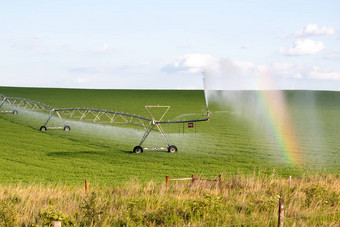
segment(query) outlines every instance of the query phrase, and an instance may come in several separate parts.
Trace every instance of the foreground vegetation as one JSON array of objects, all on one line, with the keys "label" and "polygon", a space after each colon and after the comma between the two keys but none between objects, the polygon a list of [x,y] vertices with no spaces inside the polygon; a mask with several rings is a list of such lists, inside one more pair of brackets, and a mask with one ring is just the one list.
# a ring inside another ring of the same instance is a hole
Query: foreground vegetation
[{"label": "foreground vegetation", "polygon": [[333,175],[302,176],[301,178],[293,178],[291,186],[288,179],[280,177],[274,173],[269,176],[260,172],[249,175],[235,175],[224,179],[221,184],[197,181],[193,184],[186,182],[170,184],[168,190],[164,184],[157,184],[152,182],[142,183],[133,179],[121,186],[104,187],[90,184],[88,194],[84,194],[84,188],[79,186],[53,185],[29,185],[0,186],[0,226],[32,226],[51,225],[54,220],[62,221],[62,226],[109,226],[128,225],[171,226],[175,225],[186,226],[250,226],[277,226],[278,206],[278,198],[285,198],[285,226],[340,226],[340,178]]}]

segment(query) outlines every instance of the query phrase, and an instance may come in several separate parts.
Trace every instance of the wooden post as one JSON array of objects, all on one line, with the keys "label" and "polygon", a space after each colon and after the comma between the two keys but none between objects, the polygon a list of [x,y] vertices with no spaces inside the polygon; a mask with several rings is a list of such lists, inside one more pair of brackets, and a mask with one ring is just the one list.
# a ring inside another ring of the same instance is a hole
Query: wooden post
[{"label": "wooden post", "polygon": [[195,183],[195,177],[196,176],[192,175],[192,183]]},{"label": "wooden post", "polygon": [[169,184],[169,176],[166,176],[166,188],[168,188]]},{"label": "wooden post", "polygon": [[284,225],[284,199],[280,198],[279,201],[279,205],[278,220],[278,227],[283,227]]},{"label": "wooden post", "polygon": [[85,194],[89,193],[88,192],[88,182],[89,181],[85,180]]},{"label": "wooden post", "polygon": [[61,227],[61,222],[59,221],[53,221],[53,227]]},{"label": "wooden post", "polygon": [[291,189],[292,180],[292,176],[289,176],[289,186]]}]

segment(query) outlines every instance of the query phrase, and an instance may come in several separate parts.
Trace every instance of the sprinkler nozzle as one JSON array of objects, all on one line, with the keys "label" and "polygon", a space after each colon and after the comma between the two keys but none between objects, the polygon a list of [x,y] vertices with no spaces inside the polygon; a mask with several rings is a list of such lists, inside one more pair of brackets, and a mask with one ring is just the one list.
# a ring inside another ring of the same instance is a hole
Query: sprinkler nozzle
[{"label": "sprinkler nozzle", "polygon": [[208,108],[207,110],[207,119],[208,121],[210,117],[210,113]]}]

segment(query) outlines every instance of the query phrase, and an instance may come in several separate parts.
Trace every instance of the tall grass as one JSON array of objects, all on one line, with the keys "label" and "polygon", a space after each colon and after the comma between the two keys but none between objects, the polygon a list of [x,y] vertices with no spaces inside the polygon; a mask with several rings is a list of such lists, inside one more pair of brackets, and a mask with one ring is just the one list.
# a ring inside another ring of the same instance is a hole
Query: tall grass
[{"label": "tall grass", "polygon": [[280,177],[275,174],[269,176],[260,172],[249,175],[235,175],[225,178],[222,183],[197,181],[193,184],[186,182],[176,183],[172,182],[167,189],[165,184],[157,184],[153,182],[141,183],[134,178],[124,185],[118,186],[97,186],[89,184],[89,192],[86,196],[82,185],[77,187],[58,185],[41,185],[26,186],[21,185],[11,186],[0,186],[0,226],[38,226],[51,224],[53,220],[59,220],[63,222],[63,226],[106,226],[129,225],[171,226],[175,225],[186,226],[218,225],[229,226],[273,226],[277,224],[278,201],[280,197],[285,198],[285,220],[286,226],[340,226],[340,180],[339,176],[329,174],[325,175],[303,176],[298,179],[293,179],[291,186],[288,179]]}]

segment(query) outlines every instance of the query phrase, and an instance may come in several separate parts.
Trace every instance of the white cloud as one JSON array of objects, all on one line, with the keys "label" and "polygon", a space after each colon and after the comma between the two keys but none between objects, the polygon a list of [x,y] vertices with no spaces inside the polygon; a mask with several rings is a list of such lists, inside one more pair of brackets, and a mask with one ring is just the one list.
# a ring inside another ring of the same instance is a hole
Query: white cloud
[{"label": "white cloud", "polygon": [[251,47],[252,46],[248,43],[247,43],[243,45],[242,44],[241,49],[247,49]]},{"label": "white cloud", "polygon": [[273,63],[269,65],[262,65],[256,64],[252,62],[242,61],[233,61],[226,59],[219,59],[214,57],[210,55],[200,54],[185,54],[187,55],[180,56],[171,62],[166,64],[166,65],[162,70],[168,73],[197,73],[221,75],[226,73],[234,76],[247,74],[250,75],[255,75],[260,73],[269,72],[279,76],[295,78],[302,78],[301,70],[301,66],[296,64],[280,62]]},{"label": "white cloud", "polygon": [[32,38],[35,39],[42,39],[42,36],[37,34],[38,35],[33,35]]},{"label": "white cloud", "polygon": [[[298,64],[283,62],[276,62],[266,65],[262,65],[251,62],[241,61],[234,61],[226,59],[220,59],[210,55],[200,54],[187,54],[176,58],[165,66],[162,70],[168,73],[180,73],[184,74],[193,73],[202,73],[205,79],[205,86],[211,89],[257,89],[256,84],[260,82],[263,75],[267,75],[271,77],[274,82],[274,87],[267,87],[271,89],[274,88],[286,89],[291,88],[291,84],[295,82],[299,84],[297,89],[308,89],[310,84],[306,79],[322,80],[332,83],[332,81],[340,81],[340,71],[323,69],[319,67],[308,68]],[[190,87],[185,88],[190,90]],[[313,86],[318,86],[314,84]]]},{"label": "white cloud", "polygon": [[324,59],[331,59],[338,58],[339,54],[339,52],[329,52],[331,53],[327,53],[324,57]]},{"label": "white cloud", "polygon": [[32,36],[20,38],[14,38],[11,47],[16,49],[25,50],[43,53],[49,53],[59,51],[63,49],[65,49],[69,47],[69,45],[64,43],[52,43],[49,39],[44,37],[40,35],[32,35]]},{"label": "white cloud", "polygon": [[273,74],[278,75],[285,77],[288,77],[298,79],[302,79],[303,77],[301,73],[302,70],[300,65],[289,63],[279,62],[275,62],[277,63],[272,63],[269,67],[270,70]]},{"label": "white cloud", "polygon": [[118,69],[125,70],[140,70],[149,66],[153,64],[152,63],[148,61],[144,61],[137,63],[133,63],[125,65],[123,65],[120,67],[118,67]]},{"label": "white cloud", "polygon": [[113,47],[112,46],[112,45],[105,43],[103,46],[103,47],[93,50],[98,53],[105,53],[110,52],[116,49]]},{"label": "white cloud", "polygon": [[[64,49],[68,47],[68,45],[64,44],[46,44],[35,42],[37,43],[21,44],[16,44],[12,45],[12,48],[17,48],[32,51],[45,53],[54,52],[59,50]],[[36,40],[39,41],[39,39]]]},{"label": "white cloud", "polygon": [[254,75],[269,72],[274,75],[289,78],[293,78],[300,79],[303,77],[301,73],[302,70],[300,65],[289,63],[281,62],[277,62],[267,65],[260,65],[250,62],[238,61],[234,61],[233,64],[238,67],[243,74],[250,74]]},{"label": "white cloud", "polygon": [[293,37],[311,36],[316,35],[333,35],[335,34],[335,30],[333,27],[329,26],[330,27],[324,26],[320,26],[320,27],[316,24],[308,24],[306,27],[297,31],[293,34]]},{"label": "white cloud", "polygon": [[148,61],[143,61],[139,63],[141,64],[139,65],[150,65],[152,63]]},{"label": "white cloud", "polygon": [[74,82],[74,83],[79,84],[86,84],[90,82],[90,79],[87,77],[77,77],[75,81]]},{"label": "white cloud", "polygon": [[197,86],[193,85],[189,85],[185,86],[179,86],[175,89],[184,90],[196,90],[201,89]]},{"label": "white cloud", "polygon": [[205,68],[212,67],[217,67],[218,63],[218,59],[215,58],[210,55],[202,54],[185,54],[187,55],[180,56],[165,66],[162,70],[169,73],[198,73],[202,72]]},{"label": "white cloud", "polygon": [[302,79],[303,77],[301,73],[298,72],[294,74],[293,77],[294,78],[298,79]]},{"label": "white cloud", "polygon": [[[241,61],[237,61],[226,59],[217,58],[210,55],[196,53],[179,56],[165,65],[162,70],[168,73],[183,74],[181,75],[202,73],[203,81],[205,89],[210,90],[252,90],[263,89],[267,90],[284,89],[290,89],[309,90],[307,89],[337,90],[340,80],[340,71],[324,69],[319,67],[310,67],[294,63],[284,62],[276,62],[269,64],[258,64],[253,62]],[[191,89],[191,87],[180,86],[181,89]]]},{"label": "white cloud", "polygon": [[88,74],[105,73],[107,70],[101,67],[85,66],[87,67],[81,67],[71,68],[70,71],[74,73]]},{"label": "white cloud", "polygon": [[256,72],[254,71],[258,70],[258,65],[255,64],[251,62],[239,61],[235,61],[234,64],[240,68],[238,69],[242,70],[240,71],[244,73],[251,72]]},{"label": "white cloud", "polygon": [[294,46],[290,48],[282,47],[279,50],[279,54],[284,55],[291,56],[308,55],[312,55],[317,53],[325,49],[325,45],[320,41],[314,41],[310,39],[298,39],[294,41]]},{"label": "white cloud", "polygon": [[273,62],[272,67],[280,71],[282,71],[286,72],[287,70],[291,70],[295,65],[291,63],[287,63],[277,62],[275,63],[274,64]]},{"label": "white cloud", "polygon": [[191,42],[181,45],[177,46],[180,48],[187,49],[191,49],[195,47],[197,45],[196,42]]},{"label": "white cloud", "polygon": [[311,71],[310,73],[309,71],[308,77],[313,79],[328,80],[340,80],[340,71],[331,71],[323,69],[322,69],[319,67],[313,67]]}]

